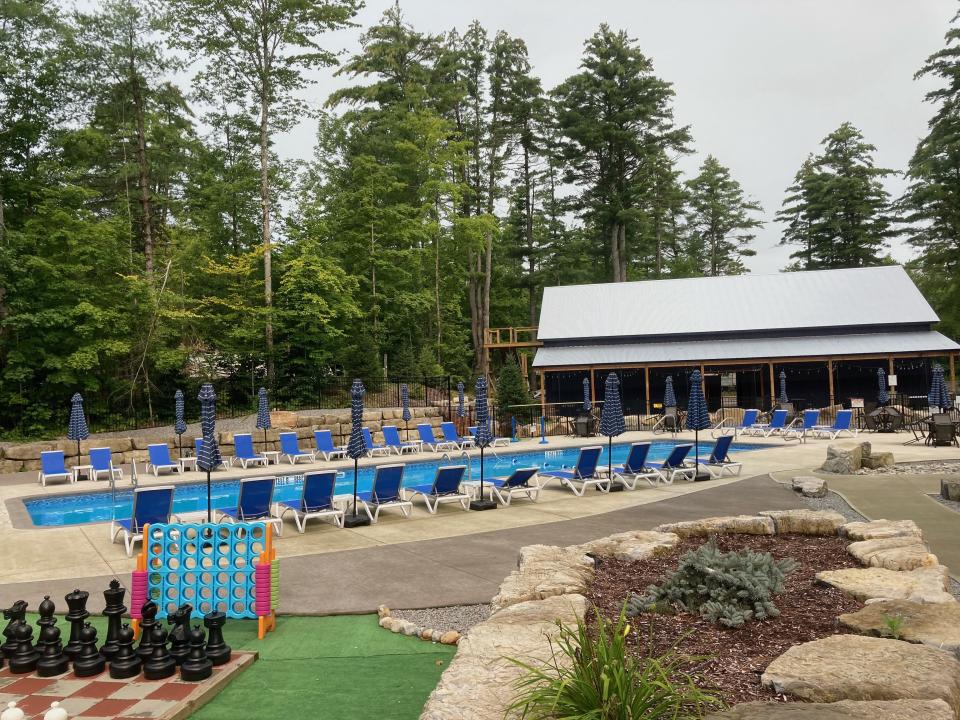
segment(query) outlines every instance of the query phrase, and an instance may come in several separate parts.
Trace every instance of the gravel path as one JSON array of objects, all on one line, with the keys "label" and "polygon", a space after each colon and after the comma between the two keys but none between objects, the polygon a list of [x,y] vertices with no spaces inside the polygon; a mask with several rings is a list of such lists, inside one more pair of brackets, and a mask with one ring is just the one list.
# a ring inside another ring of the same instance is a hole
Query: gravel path
[{"label": "gravel path", "polygon": [[932,494],[932,493],[927,496],[953,511],[960,513],[960,502],[950,500],[945,498],[938,494]]},{"label": "gravel path", "polygon": [[827,495],[822,498],[814,498],[803,496],[798,493],[799,499],[808,507],[813,510],[828,510],[837,512],[844,516],[848,521],[866,521],[867,518],[852,508],[846,500],[836,493],[832,491],[828,491]]},{"label": "gravel path", "polygon": [[914,474],[960,474],[960,460],[933,460],[929,461],[903,462],[887,467],[872,469],[862,468],[855,474],[862,475]]},{"label": "gravel path", "polygon": [[487,603],[476,605],[463,605],[435,608],[400,610],[391,610],[392,617],[408,620],[421,627],[430,628],[444,632],[451,630],[455,630],[462,633],[490,616],[490,607]]}]

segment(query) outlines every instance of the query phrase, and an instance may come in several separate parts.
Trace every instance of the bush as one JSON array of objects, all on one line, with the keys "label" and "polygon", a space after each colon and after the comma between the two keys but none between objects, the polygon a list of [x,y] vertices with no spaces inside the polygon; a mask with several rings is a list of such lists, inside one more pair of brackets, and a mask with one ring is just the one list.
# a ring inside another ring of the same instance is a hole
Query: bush
[{"label": "bush", "polygon": [[516,405],[522,405],[530,402],[530,397],[525,388],[523,377],[515,360],[511,357],[505,363],[501,369],[496,384],[496,402],[501,418],[507,420],[511,412],[510,407]]},{"label": "bush", "polygon": [[545,666],[511,660],[527,671],[517,684],[518,694],[505,714],[518,713],[520,717],[532,720],[661,720],[693,720],[702,718],[707,709],[723,707],[716,697],[697,688],[692,677],[679,668],[686,659],[673,650],[665,654],[638,658],[628,652],[627,637],[631,630],[622,611],[616,623],[608,622],[597,612],[595,632],[591,633],[584,622],[579,622],[576,631],[561,624],[559,637],[550,643],[554,659]]},{"label": "bush", "polygon": [[796,569],[796,563],[790,559],[776,560],[768,553],[757,553],[747,550],[724,553],[717,549],[715,542],[711,541],[683,555],[677,571],[660,586],[651,585],[644,596],[633,595],[626,604],[627,616],[633,616],[645,611],[662,611],[664,604],[674,604],[691,613],[698,613],[706,619],[730,627],[737,627],[752,619],[762,619],[779,616],[779,612],[772,600],[773,595],[782,591],[785,577]]}]

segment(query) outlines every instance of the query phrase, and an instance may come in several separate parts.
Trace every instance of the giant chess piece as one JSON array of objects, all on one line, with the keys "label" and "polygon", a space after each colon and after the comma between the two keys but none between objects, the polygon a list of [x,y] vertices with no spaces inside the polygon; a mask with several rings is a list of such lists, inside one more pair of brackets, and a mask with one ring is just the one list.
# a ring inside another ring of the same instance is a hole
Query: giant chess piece
[{"label": "giant chess piece", "polygon": [[154,627],[152,635],[153,656],[142,664],[145,680],[160,680],[170,677],[176,672],[177,664],[166,648],[167,633],[159,623]]},{"label": "giant chess piece", "polygon": [[43,720],[69,720],[69,716],[64,708],[60,706],[60,702],[54,701],[43,717]]},{"label": "giant chess piece", "polygon": [[7,703],[6,708],[0,715],[0,720],[24,720],[25,714],[23,710],[17,707],[17,704],[14,700]]},{"label": "giant chess piece", "polygon": [[206,649],[206,654],[215,667],[227,663],[231,657],[231,648],[225,643],[223,635],[223,630],[226,620],[225,612],[214,611],[207,614],[204,618],[204,625],[209,631]]},{"label": "giant chess piece", "polygon": [[122,587],[117,579],[112,579],[109,588],[103,592],[105,600],[105,607],[103,613],[108,619],[107,635],[100,652],[107,660],[111,660],[118,650],[118,637],[121,627],[122,617],[127,610],[123,603],[126,590]]},{"label": "giant chess piece", "polygon": [[102,673],[105,668],[105,659],[99,652],[96,645],[97,639],[97,631],[89,623],[85,623],[80,632],[80,648],[74,659],[74,672],[77,677],[90,677]]},{"label": "giant chess piece", "polygon": [[134,640],[134,631],[125,623],[118,633],[118,648],[110,663],[110,676],[114,679],[125,679],[137,676],[141,672],[142,660],[133,648]]},{"label": "giant chess piece", "polygon": [[57,620],[54,616],[56,608],[54,603],[50,599],[49,595],[46,595],[40,604],[38,610],[40,616],[36,624],[42,629],[46,627],[56,625]]},{"label": "giant chess piece", "polygon": [[9,658],[17,651],[17,642],[15,638],[15,628],[19,623],[24,622],[28,605],[26,601],[18,600],[9,608],[3,611],[3,616],[8,622],[3,631],[5,642],[0,647],[0,651],[4,657]]},{"label": "giant chess piece", "polygon": [[180,665],[189,653],[189,642],[190,620],[193,608],[190,604],[184,603],[176,611],[168,616],[168,624],[173,626],[169,634],[171,646],[169,651],[171,656],[175,659],[177,665]]},{"label": "giant chess piece", "polygon": [[152,640],[153,630],[157,625],[156,617],[159,607],[152,601],[148,600],[141,608],[141,619],[140,623],[141,635],[140,643],[136,651],[141,660],[145,661],[151,657],[153,653],[153,649]]},{"label": "giant chess piece", "polygon": [[181,680],[188,682],[199,682],[211,677],[213,664],[206,655],[204,631],[198,625],[188,632],[190,649],[189,654],[184,660],[181,666]]},{"label": "giant chess piece", "polygon": [[72,593],[66,594],[65,599],[68,606],[68,612],[65,618],[71,625],[69,641],[64,648],[64,653],[71,659],[75,659],[81,650],[80,634],[89,615],[86,609],[86,604],[89,596],[88,592],[75,589]]},{"label": "giant chess piece", "polygon": [[17,642],[17,650],[9,659],[9,669],[11,673],[20,674],[33,672],[36,668],[40,654],[33,646],[32,639],[33,629],[27,622],[19,622],[14,631]]},{"label": "giant chess piece", "polygon": [[37,648],[41,655],[37,663],[36,671],[39,677],[50,677],[66,673],[69,668],[69,659],[63,652],[60,637],[60,629],[52,625],[46,625],[40,630]]}]

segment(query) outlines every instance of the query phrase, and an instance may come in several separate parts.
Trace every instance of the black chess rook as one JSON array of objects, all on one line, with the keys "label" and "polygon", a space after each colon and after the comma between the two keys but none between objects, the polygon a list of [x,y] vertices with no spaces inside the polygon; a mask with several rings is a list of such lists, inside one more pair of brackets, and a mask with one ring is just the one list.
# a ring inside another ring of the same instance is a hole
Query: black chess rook
[{"label": "black chess rook", "polygon": [[198,625],[188,632],[189,644],[189,653],[181,665],[181,680],[188,682],[199,682],[211,677],[213,664],[207,656],[205,650],[205,639],[203,629]]},{"label": "black chess rook", "polygon": [[73,661],[74,671],[77,677],[90,677],[102,673],[105,668],[105,659],[97,649],[97,631],[89,623],[85,623],[80,632],[79,642],[80,648]]},{"label": "black chess rook", "polygon": [[231,648],[225,642],[223,634],[223,628],[226,622],[226,616],[224,612],[215,611],[207,614],[204,618],[204,625],[208,630],[208,636],[206,650],[206,654],[215,667],[227,663],[231,657]]}]

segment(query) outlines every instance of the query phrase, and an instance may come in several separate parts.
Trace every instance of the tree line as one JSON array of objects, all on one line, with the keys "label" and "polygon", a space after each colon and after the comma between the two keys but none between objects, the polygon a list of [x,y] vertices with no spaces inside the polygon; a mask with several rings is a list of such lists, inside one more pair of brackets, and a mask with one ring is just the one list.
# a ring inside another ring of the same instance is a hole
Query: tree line
[{"label": "tree line", "polygon": [[[482,346],[486,327],[537,324],[542,287],[560,284],[743,273],[762,211],[718,157],[708,154],[693,177],[684,176],[677,163],[694,149],[692,129],[674,122],[674,90],[627,32],[602,25],[583,43],[578,71],[553,88],[542,87],[523,39],[473,23],[438,35],[418,31],[394,4],[362,35],[356,51],[340,57],[326,34],[353,24],[360,0],[162,0],[106,0],[83,12],[56,0],[0,0],[0,427],[44,425],[48,407],[77,390],[129,403],[144,402],[190,378],[236,379],[249,388],[265,383],[286,399],[309,398],[318,379],[334,376],[409,376],[487,372]],[[790,269],[856,267],[888,262],[888,239],[903,233],[920,253],[911,269],[951,330],[960,329],[953,302],[960,290],[959,140],[954,129],[960,72],[956,27],[920,72],[942,78],[943,86],[928,97],[936,112],[906,171],[911,184],[903,198],[890,199],[882,183],[893,171],[874,166],[874,147],[848,122],[832,132],[800,168],[776,217],[786,225],[782,241],[795,247]],[[275,139],[307,116],[316,124],[313,155],[297,162],[276,157]],[[344,86],[326,98],[310,97],[310,77],[320,67],[345,79]]]}]

